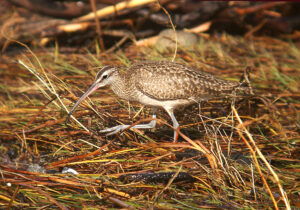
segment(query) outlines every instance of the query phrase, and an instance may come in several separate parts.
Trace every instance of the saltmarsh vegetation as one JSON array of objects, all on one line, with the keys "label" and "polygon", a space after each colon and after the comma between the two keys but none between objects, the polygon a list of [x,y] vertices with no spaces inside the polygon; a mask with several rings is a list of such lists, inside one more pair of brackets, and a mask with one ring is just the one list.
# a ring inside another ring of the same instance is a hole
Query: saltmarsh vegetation
[{"label": "saltmarsh vegetation", "polygon": [[[172,60],[173,51],[160,52],[154,48],[131,47],[98,57],[89,51],[85,53],[65,53],[57,47],[52,49],[44,50],[25,51],[17,55],[2,57],[1,66],[0,106],[1,114],[0,124],[1,152],[1,206],[19,208],[55,206],[59,208],[112,208],[117,207],[178,209],[217,208],[284,208],[297,206],[299,191],[297,184],[299,163],[296,152],[296,146],[299,142],[299,48],[293,43],[267,37],[255,38],[249,40],[224,34],[218,38],[201,38],[198,45],[188,49],[178,49],[176,61],[185,63],[226,79],[239,80],[246,66],[251,66],[251,83],[255,91],[255,97],[234,100],[226,99],[211,100],[178,111],[178,117],[181,127],[181,135],[178,144],[172,144],[172,131],[168,115],[162,111],[158,113],[159,125],[154,132],[150,130],[127,130],[120,134],[108,137],[98,134],[97,131],[118,124],[130,124],[151,117],[149,109],[139,104],[126,102],[116,97],[107,89],[101,89],[80,105],[70,125],[64,123],[67,111],[89,86],[93,80],[99,65],[116,65],[127,66],[136,60]],[[35,172],[28,172],[28,167],[33,164],[37,164],[44,168],[47,173]],[[78,175],[54,173],[61,172],[62,167],[68,167],[78,171]],[[18,59],[28,67],[26,69],[19,63],[11,63]]]}]

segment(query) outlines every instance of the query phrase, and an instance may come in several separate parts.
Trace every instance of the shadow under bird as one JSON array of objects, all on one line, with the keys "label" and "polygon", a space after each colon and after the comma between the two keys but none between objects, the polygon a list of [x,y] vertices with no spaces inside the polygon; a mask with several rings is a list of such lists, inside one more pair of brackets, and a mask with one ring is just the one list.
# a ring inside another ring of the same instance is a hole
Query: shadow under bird
[{"label": "shadow under bird", "polygon": [[[177,107],[189,105],[204,100],[217,97],[233,97],[241,95],[252,95],[253,93],[248,79],[242,82],[230,81],[217,78],[214,76],[183,64],[166,61],[148,61],[135,63],[122,74],[116,67],[110,66],[105,66],[101,68],[97,74],[94,82],[91,86],[80,98],[71,109],[67,116],[66,123],[68,122],[70,117],[77,106],[87,97],[98,88],[109,86],[116,95],[123,99],[130,101],[135,101],[153,107],[152,121],[147,124],[140,124],[132,126],[131,128],[144,129],[154,128],[156,125],[156,114],[157,108],[163,108],[172,119],[174,130],[174,142],[177,138],[177,131],[179,125],[174,115],[174,111]],[[108,135],[115,134],[129,127],[131,125],[120,125],[99,131]]]}]

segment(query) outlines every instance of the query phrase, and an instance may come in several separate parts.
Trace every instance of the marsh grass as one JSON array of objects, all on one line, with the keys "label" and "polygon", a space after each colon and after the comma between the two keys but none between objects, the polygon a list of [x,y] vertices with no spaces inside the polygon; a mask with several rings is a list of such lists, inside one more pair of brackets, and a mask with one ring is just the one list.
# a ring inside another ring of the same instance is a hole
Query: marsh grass
[{"label": "marsh grass", "polygon": [[[198,45],[191,49],[178,49],[176,61],[184,62],[220,77],[232,80],[239,80],[246,66],[252,67],[251,80],[256,96],[248,99],[237,99],[234,104],[229,100],[213,100],[178,110],[177,114],[182,133],[177,144],[171,143],[172,131],[168,115],[160,110],[158,114],[158,125],[156,129],[143,131],[129,129],[120,134],[108,137],[98,134],[97,130],[120,124],[130,124],[152,119],[150,109],[135,103],[128,103],[116,97],[107,89],[99,90],[77,108],[71,123],[67,126],[64,122],[67,112],[92,82],[99,65],[115,65],[128,66],[136,60],[172,60],[172,51],[161,52],[150,48],[137,48],[133,46],[99,58],[87,50],[85,54],[64,54],[59,52],[59,46],[47,52],[41,52],[37,49],[33,52],[42,64],[43,70],[30,52],[17,56],[28,68],[12,62],[16,56],[2,58],[1,71],[0,105],[1,117],[0,121],[1,185],[0,207],[27,208],[100,208],[104,209],[130,206],[134,208],[183,209],[216,208],[226,209],[245,208],[296,208],[299,195],[297,185],[299,162],[297,158],[296,147],[299,142],[299,55],[299,50],[294,44],[266,37],[249,40],[224,34],[219,38],[201,39]],[[150,174],[148,173],[173,172],[173,176],[164,181],[147,182],[147,179],[126,181],[121,179],[121,175]],[[180,176],[181,171],[193,176],[193,181],[176,181],[176,176]],[[43,167],[47,173],[28,171],[28,167],[35,163]],[[80,175],[60,174],[62,167],[69,167],[76,170]],[[251,143],[252,138],[256,144]]]}]

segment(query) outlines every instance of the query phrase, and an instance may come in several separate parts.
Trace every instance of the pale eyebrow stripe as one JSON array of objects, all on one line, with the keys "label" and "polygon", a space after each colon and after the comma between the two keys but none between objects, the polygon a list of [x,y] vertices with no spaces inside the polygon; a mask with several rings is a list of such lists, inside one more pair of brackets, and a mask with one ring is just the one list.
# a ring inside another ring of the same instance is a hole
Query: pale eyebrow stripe
[{"label": "pale eyebrow stripe", "polygon": [[111,66],[108,65],[104,66],[100,69],[96,75],[95,79],[100,79],[97,77],[101,76],[99,75],[103,73],[102,72],[108,69],[113,68],[112,66]]}]

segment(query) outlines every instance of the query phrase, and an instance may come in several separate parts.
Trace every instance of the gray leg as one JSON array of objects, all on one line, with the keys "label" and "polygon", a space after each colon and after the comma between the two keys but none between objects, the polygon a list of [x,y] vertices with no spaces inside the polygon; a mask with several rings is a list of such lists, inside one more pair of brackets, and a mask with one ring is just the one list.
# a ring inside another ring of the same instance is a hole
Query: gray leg
[{"label": "gray leg", "polygon": [[[119,125],[106,129],[98,131],[101,133],[106,133],[107,136],[115,134],[124,130],[130,126],[131,125]],[[156,114],[157,108],[153,108],[152,111],[153,113],[151,117],[155,119],[153,120],[147,124],[139,124],[132,127],[130,128],[145,129],[150,129],[155,127],[156,125]]]},{"label": "gray leg", "polygon": [[177,129],[179,126],[179,124],[175,117],[173,112],[173,108],[165,108],[166,111],[169,115],[170,116],[173,123],[173,126],[175,130],[174,131],[174,137],[173,142],[177,141],[176,137],[177,135]]}]

